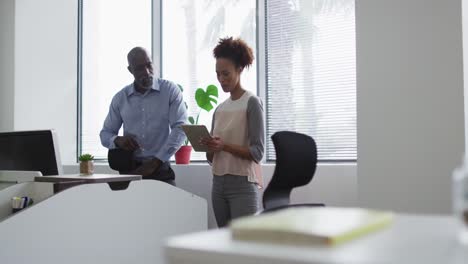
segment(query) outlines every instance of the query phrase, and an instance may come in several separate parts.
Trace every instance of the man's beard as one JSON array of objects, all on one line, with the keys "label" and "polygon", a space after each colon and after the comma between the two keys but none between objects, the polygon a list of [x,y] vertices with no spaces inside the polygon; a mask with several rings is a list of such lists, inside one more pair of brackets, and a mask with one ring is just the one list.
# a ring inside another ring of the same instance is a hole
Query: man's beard
[{"label": "man's beard", "polygon": [[153,77],[151,76],[147,77],[144,77],[139,79],[139,84],[144,88],[148,88],[152,86],[153,82]]}]

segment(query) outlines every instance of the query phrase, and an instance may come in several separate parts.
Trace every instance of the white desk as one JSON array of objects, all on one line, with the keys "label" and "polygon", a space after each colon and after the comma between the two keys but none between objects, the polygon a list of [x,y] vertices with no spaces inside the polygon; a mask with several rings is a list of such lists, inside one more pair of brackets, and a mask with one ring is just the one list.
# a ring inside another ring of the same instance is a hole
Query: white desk
[{"label": "white desk", "polygon": [[373,264],[378,263],[393,263],[398,264],[407,263],[468,264],[468,246],[459,245],[456,235],[456,221],[453,217],[436,216],[398,215],[391,227],[334,247],[298,247],[273,244],[233,241],[228,229],[222,229],[180,236],[171,238],[166,245],[165,252],[168,264],[202,263],[207,264],[213,263],[232,264],[280,264],[289,263],[293,264],[316,263],[326,264],[333,263]]},{"label": "white desk", "polygon": [[[52,195],[51,183],[33,182],[18,184],[0,192],[0,205],[4,202],[8,202],[10,216],[0,220],[0,264],[22,264],[26,263],[43,264],[81,264],[85,263],[114,264],[126,263],[149,264],[163,264],[163,246],[167,238],[175,235],[205,230],[207,226],[207,204],[206,200],[164,182],[153,180],[135,181],[124,191],[113,191],[104,184],[83,184]],[[44,185],[49,185],[49,195],[26,209],[11,215],[11,195],[31,195],[37,201],[33,193],[26,192]],[[9,192],[7,197],[4,192]]]},{"label": "white desk", "polygon": [[130,175],[108,174],[67,174],[63,175],[41,176],[34,178],[36,182],[58,182],[77,181],[81,181],[84,183],[104,183],[117,182],[128,181],[141,180],[143,176],[139,175]]},{"label": "white desk", "polygon": [[112,190],[121,190],[126,189],[129,185],[130,181],[137,181],[142,180],[142,175],[129,175],[107,174],[70,174],[68,175],[40,176],[34,178],[36,182],[50,182],[54,183],[54,193],[57,193],[71,187],[82,184],[95,183],[108,183],[108,184]]}]

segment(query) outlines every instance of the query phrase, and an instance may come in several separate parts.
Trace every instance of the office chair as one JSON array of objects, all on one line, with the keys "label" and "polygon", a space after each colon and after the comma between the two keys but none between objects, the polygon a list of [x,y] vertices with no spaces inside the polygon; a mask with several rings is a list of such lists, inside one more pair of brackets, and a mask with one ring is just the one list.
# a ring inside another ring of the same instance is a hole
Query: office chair
[{"label": "office chair", "polygon": [[317,150],[315,141],[312,137],[299,133],[287,131],[281,131],[275,133],[272,137],[276,153],[276,166],[272,178],[264,192],[263,197],[263,204],[264,210],[262,213],[274,211],[288,207],[307,206],[325,206],[321,203],[297,204],[290,205],[290,194],[293,188],[306,185],[311,181],[316,170],[317,162]]}]

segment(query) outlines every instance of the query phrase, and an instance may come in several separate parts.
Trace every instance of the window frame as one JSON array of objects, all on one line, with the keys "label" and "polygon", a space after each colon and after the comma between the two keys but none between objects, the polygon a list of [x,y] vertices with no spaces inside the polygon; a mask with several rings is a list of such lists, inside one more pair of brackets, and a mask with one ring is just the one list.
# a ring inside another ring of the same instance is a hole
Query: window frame
[{"label": "window frame", "polygon": [[77,0],[78,4],[77,39],[77,130],[76,137],[77,135],[76,143],[76,147],[77,151],[76,156],[76,162],[79,163],[79,157],[82,153],[82,105],[82,77],[83,41],[83,0]]}]

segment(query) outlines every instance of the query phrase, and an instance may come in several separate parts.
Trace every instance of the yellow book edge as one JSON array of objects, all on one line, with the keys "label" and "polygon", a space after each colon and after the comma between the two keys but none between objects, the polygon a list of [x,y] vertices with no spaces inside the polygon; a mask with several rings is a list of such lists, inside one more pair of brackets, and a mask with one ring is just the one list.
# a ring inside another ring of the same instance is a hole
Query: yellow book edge
[{"label": "yellow book edge", "polygon": [[356,227],[344,233],[330,236],[303,233],[299,231],[276,230],[272,232],[272,230],[264,229],[239,228],[231,226],[231,235],[233,239],[241,241],[250,241],[271,243],[278,244],[286,244],[304,246],[335,246],[360,237],[373,232],[383,229],[393,223],[394,215],[392,212],[379,212],[381,213],[378,218],[360,227]]},{"label": "yellow book edge", "polygon": [[394,217],[392,213],[387,213],[383,215],[382,216],[380,220],[366,226],[360,227],[340,235],[330,238],[327,239],[328,244],[334,246],[338,245],[353,239],[360,237],[378,230],[383,229],[388,226],[393,222]]}]

